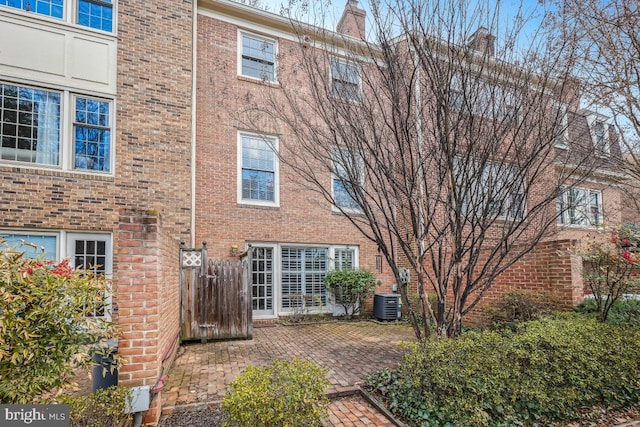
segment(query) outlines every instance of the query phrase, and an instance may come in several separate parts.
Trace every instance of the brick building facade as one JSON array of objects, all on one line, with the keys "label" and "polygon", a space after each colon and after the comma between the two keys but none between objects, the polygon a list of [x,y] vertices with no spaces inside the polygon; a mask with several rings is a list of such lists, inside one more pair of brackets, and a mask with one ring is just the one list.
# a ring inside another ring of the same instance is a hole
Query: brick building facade
[{"label": "brick building facade", "polygon": [[[378,292],[390,292],[394,280],[389,267],[383,264],[375,244],[363,237],[346,218],[302,184],[251,129],[238,122],[236,114],[260,96],[266,80],[276,86],[279,52],[295,52],[299,44],[288,19],[226,0],[136,2],[132,0],[97,2],[90,0],[66,0],[60,3],[43,1],[33,10],[27,1],[0,2],[0,234],[9,241],[30,240],[46,248],[48,257],[61,259],[69,256],[75,265],[98,265],[113,278],[112,314],[123,330],[118,350],[126,363],[118,375],[122,385],[157,387],[146,421],[154,423],[159,415],[162,378],[178,347],[180,324],[179,243],[195,245],[206,240],[210,258],[234,258],[252,246],[255,260],[252,302],[255,320],[269,320],[294,312],[297,296],[305,293],[310,311],[335,312],[323,288],[322,276],[336,266],[361,267],[376,273],[381,283]],[[591,228],[566,216],[556,235],[503,275],[487,298],[489,302],[513,286],[558,292],[569,303],[577,303],[583,295],[575,261],[565,250]],[[619,222],[621,197],[610,172],[604,172],[582,185],[593,206],[585,206],[594,225]],[[363,31],[364,13],[350,0],[338,30],[355,37]],[[601,116],[575,111],[580,127],[575,138],[600,132],[606,124]],[[282,131],[265,126],[265,133],[276,146],[282,138]],[[323,177],[329,185],[336,185],[329,171]],[[294,65],[294,54],[281,57]]]}]

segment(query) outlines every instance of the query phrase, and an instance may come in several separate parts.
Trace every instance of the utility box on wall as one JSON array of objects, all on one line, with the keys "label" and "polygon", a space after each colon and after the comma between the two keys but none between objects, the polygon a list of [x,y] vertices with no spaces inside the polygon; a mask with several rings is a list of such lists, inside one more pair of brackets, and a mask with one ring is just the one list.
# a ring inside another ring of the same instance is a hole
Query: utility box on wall
[{"label": "utility box on wall", "polygon": [[380,320],[398,320],[401,316],[400,294],[374,294],[374,317]]}]

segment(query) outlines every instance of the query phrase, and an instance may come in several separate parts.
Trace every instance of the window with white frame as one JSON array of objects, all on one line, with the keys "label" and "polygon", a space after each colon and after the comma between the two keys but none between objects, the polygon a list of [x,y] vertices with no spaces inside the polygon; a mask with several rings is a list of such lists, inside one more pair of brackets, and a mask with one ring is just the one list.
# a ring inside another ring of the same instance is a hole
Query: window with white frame
[{"label": "window with white frame", "polygon": [[602,196],[600,191],[581,188],[570,188],[559,195],[556,202],[557,212],[557,223],[563,225],[596,226],[602,225]]},{"label": "window with white frame", "polygon": [[279,204],[278,161],[274,149],[277,149],[277,138],[250,134],[240,133],[239,138],[238,163],[240,167],[239,187],[238,202],[276,206]]},{"label": "window with white frame", "polygon": [[75,117],[73,125],[74,131],[74,169],[82,169],[109,172],[110,168],[111,135],[110,102],[93,98],[75,96]]},{"label": "window with white frame", "polygon": [[277,46],[275,40],[248,33],[240,32],[240,43],[239,74],[244,76],[262,80],[268,82],[276,82],[276,50]]},{"label": "window with white frame", "polygon": [[553,104],[551,120],[553,120],[553,143],[556,148],[566,149],[568,140],[568,128],[567,105],[556,102]]},{"label": "window with white frame", "polygon": [[[99,275],[103,275],[109,278],[112,273],[112,250],[111,235],[98,233],[94,234],[61,231],[57,232],[50,231],[44,232],[29,230],[8,230],[0,230],[0,237],[8,246],[24,252],[26,257],[34,258],[43,254],[46,259],[54,261],[61,261],[68,257],[71,266],[85,270],[89,270]],[[96,307],[95,315],[101,316],[109,314],[107,309],[112,299],[107,295],[104,302],[104,306]]]},{"label": "window with white frame", "polygon": [[513,165],[503,162],[487,162],[465,161],[460,158],[456,158],[454,164],[456,171],[457,186],[462,195],[462,211],[466,214],[480,215],[490,219],[522,219],[526,211],[526,202],[524,185],[522,173]]},{"label": "window with white frame", "polygon": [[331,87],[332,95],[344,99],[354,101],[361,101],[361,85],[360,70],[359,65],[336,59],[331,59]]},{"label": "window with white frame", "polygon": [[335,206],[346,211],[357,212],[362,210],[356,198],[357,187],[363,185],[364,177],[364,166],[362,157],[359,153],[354,153],[345,147],[334,147],[332,155],[333,159],[332,182],[332,194]]},{"label": "window with white frame", "polygon": [[[0,6],[6,6],[17,9],[62,20],[71,19],[72,22],[82,26],[109,32],[113,32],[113,0],[0,0]],[[75,12],[71,14],[66,12],[66,8],[71,8]]]},{"label": "window with white frame", "polygon": [[283,310],[292,310],[297,308],[326,307],[328,302],[326,289],[324,285],[324,278],[327,274],[329,265],[328,248],[310,247],[285,247],[281,247],[281,268],[282,298],[281,305]]},{"label": "window with white frame", "polygon": [[340,248],[334,248],[334,257],[333,261],[334,263],[333,268],[336,270],[355,270],[357,266],[356,264],[357,256],[355,248],[344,247]]},{"label": "window with white frame", "polygon": [[598,152],[607,153],[610,151],[609,147],[607,131],[607,124],[602,120],[595,120],[593,123],[593,138],[595,147]]},{"label": "window with white frame", "polygon": [[[112,121],[112,101],[70,93],[69,91],[56,91],[0,82],[0,161],[16,162],[55,167],[73,170],[83,170],[107,173],[111,171]],[[73,127],[73,135],[67,136],[63,134],[66,123]]]},{"label": "window with white frame", "polygon": [[495,105],[496,111],[496,119],[503,120],[512,125],[517,124],[520,120],[519,116],[517,96],[513,90],[501,87],[496,87],[494,90]]}]

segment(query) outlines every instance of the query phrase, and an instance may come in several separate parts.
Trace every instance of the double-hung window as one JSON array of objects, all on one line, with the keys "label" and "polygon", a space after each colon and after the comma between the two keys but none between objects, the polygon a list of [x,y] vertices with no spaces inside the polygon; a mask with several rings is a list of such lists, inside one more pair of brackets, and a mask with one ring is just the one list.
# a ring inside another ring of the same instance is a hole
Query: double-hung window
[{"label": "double-hung window", "polygon": [[345,62],[334,58],[331,62],[331,85],[332,95],[336,97],[352,101],[361,101],[361,86],[360,69],[357,64]]},{"label": "double-hung window", "polygon": [[278,163],[277,157],[274,151],[277,147],[277,138],[250,134],[240,133],[239,140],[238,161],[240,169],[238,202],[274,206],[278,206],[279,202]]},{"label": "double-hung window", "polygon": [[67,14],[65,9],[69,8],[74,11],[72,18],[72,22],[82,26],[109,32],[113,32],[113,0],[0,0],[0,6],[6,6],[62,20],[67,20]]},{"label": "double-hung window", "polygon": [[568,133],[568,126],[567,109],[566,105],[555,102],[553,105],[551,119],[553,122],[552,131],[553,129],[553,143],[556,148],[567,149]]},{"label": "double-hung window", "polygon": [[0,84],[0,137],[1,141],[0,150],[0,159],[19,162],[44,164],[45,165],[59,165],[60,159],[61,115],[61,108],[62,92],[51,91],[8,84]]},{"label": "double-hung window", "polygon": [[526,200],[522,173],[514,166],[508,163],[498,162],[489,162],[465,161],[460,158],[456,158],[454,164],[458,190],[461,196],[462,206],[462,212],[466,214],[484,217],[490,220],[497,219],[522,219],[526,211]]},{"label": "double-hung window", "polygon": [[61,19],[63,18],[64,10],[64,0],[0,0],[0,5],[3,5],[43,15]]},{"label": "double-hung window", "polygon": [[[8,83],[0,83],[0,161],[18,162],[70,170],[102,172],[110,172],[112,160],[111,152],[112,140],[112,101],[85,96],[64,91],[56,91],[17,85]],[[64,132],[65,125],[74,128],[71,132]]]},{"label": "double-hung window", "polygon": [[570,188],[559,195],[556,202],[557,212],[557,223],[563,225],[596,226],[602,225],[602,196],[600,191],[581,188]]},{"label": "double-hung window", "polygon": [[113,27],[113,7],[112,0],[78,0],[77,15],[77,23],[80,25],[105,31],[111,32]]},{"label": "double-hung window", "polygon": [[598,153],[610,153],[607,131],[607,126],[605,122],[601,120],[595,120],[593,124],[593,136],[595,147]]},{"label": "double-hung window", "polygon": [[111,146],[110,115],[110,104],[108,101],[91,98],[75,96],[75,116],[73,125],[74,131],[74,168],[108,172],[110,168],[110,150]]},{"label": "double-hung window", "polygon": [[364,181],[364,167],[363,160],[359,153],[354,153],[345,147],[335,147],[333,151],[332,192],[335,207],[339,208],[345,211],[356,212],[360,212],[361,208],[357,200],[358,187],[362,186]]},{"label": "double-hung window", "polygon": [[268,82],[276,82],[276,44],[275,40],[252,34],[241,32],[239,37],[241,42],[240,48],[239,69],[240,75],[257,79]]}]

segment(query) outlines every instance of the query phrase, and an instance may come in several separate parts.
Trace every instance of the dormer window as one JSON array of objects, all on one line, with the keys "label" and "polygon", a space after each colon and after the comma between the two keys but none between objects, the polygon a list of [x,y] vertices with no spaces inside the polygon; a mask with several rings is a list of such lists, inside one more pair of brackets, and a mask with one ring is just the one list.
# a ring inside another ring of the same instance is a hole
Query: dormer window
[{"label": "dormer window", "polygon": [[556,148],[565,149],[567,148],[568,136],[568,126],[567,109],[566,105],[559,103],[554,103],[553,107],[552,120],[554,120],[553,133],[553,143]]},{"label": "dormer window", "polygon": [[593,112],[589,112],[587,116],[588,124],[593,146],[595,150],[595,155],[606,155],[610,153],[609,127],[608,122],[608,117],[598,113]]},{"label": "dormer window", "polygon": [[609,152],[609,147],[607,135],[607,128],[606,124],[602,121],[596,120],[593,127],[593,131],[595,146],[597,150],[607,153]]}]

